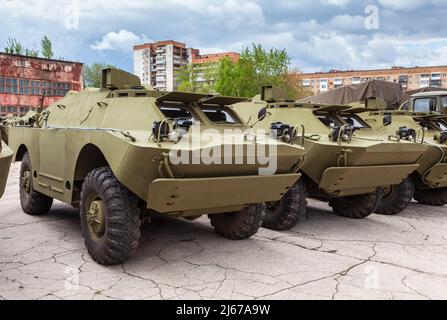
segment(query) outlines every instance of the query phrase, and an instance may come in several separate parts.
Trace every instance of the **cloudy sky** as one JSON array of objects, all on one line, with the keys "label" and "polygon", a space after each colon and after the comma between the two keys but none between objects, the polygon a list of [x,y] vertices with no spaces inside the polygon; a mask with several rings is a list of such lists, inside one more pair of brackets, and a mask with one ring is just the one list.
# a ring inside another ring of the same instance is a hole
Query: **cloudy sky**
[{"label": "cloudy sky", "polygon": [[389,67],[393,65],[408,66],[447,65],[447,0],[226,0],[0,0],[0,50],[5,46],[8,37],[15,37],[28,47],[40,46],[40,40],[45,34],[52,39],[56,56],[87,63],[102,61],[114,64],[132,72],[132,45],[155,40],[174,39],[200,49],[203,54],[224,51],[238,51],[254,42],[269,47],[286,48],[293,59],[293,66],[307,72],[346,69]]}]

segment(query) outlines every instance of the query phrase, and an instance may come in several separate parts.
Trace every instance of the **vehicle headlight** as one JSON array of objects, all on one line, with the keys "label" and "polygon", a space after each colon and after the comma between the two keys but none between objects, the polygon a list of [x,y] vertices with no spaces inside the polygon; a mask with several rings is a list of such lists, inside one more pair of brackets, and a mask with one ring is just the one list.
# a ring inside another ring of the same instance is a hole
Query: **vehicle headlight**
[{"label": "vehicle headlight", "polygon": [[354,127],[350,125],[347,125],[343,126],[337,126],[331,129],[331,131],[329,134],[329,138],[334,142],[339,142],[340,140],[344,142],[349,142],[352,140],[352,136],[354,132]]},{"label": "vehicle headlight", "polygon": [[416,139],[416,131],[413,129],[405,127],[401,127],[397,130],[397,134],[400,138],[401,139],[405,140],[412,141]]},{"label": "vehicle headlight", "polygon": [[435,139],[438,143],[443,144],[447,143],[447,131],[441,131],[436,134],[434,138],[435,138]]},{"label": "vehicle headlight", "polygon": [[293,127],[287,124],[285,124],[281,122],[271,123],[271,128],[270,137],[287,143],[290,143],[293,138],[292,136],[294,129]]}]

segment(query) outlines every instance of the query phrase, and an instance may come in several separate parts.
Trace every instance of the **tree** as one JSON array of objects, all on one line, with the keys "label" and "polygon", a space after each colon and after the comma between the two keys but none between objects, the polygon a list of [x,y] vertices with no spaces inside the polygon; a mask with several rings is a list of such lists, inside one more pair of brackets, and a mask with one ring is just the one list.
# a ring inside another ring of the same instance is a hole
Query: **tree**
[{"label": "tree", "polygon": [[14,38],[8,38],[8,41],[5,48],[4,48],[6,53],[13,54],[23,55],[24,51],[24,49],[21,43]]},{"label": "tree", "polygon": [[301,70],[297,69],[292,69],[291,71],[290,69],[286,78],[286,85],[288,89],[289,94],[292,93],[293,98],[298,99],[302,99],[313,95],[314,94],[310,88],[311,87],[305,87],[302,85],[303,77]]},{"label": "tree", "polygon": [[38,57],[39,53],[40,52],[34,49],[32,49],[26,48],[25,51],[25,55],[31,57]]},{"label": "tree", "polygon": [[274,48],[267,50],[258,44],[253,44],[251,49],[247,48],[243,49],[240,59],[237,63],[233,63],[229,58],[221,60],[217,74],[217,79],[215,87],[216,91],[223,95],[242,96],[251,97],[259,94],[262,86],[273,85],[286,90],[291,98],[295,98],[301,89],[297,88],[301,85],[293,83],[289,76],[289,68],[291,64],[291,59],[286,50],[284,49],[279,50]]},{"label": "tree", "polygon": [[83,71],[84,87],[93,87],[97,88],[101,87],[102,83],[102,70],[105,69],[110,68],[114,68],[114,66],[103,62],[96,62],[89,65],[84,65]]},{"label": "tree", "polygon": [[216,64],[207,63],[198,65],[190,64],[182,67],[176,74],[176,79],[179,84],[178,89],[180,91],[200,93],[214,93],[214,85],[216,74],[217,68]]},{"label": "tree", "polygon": [[46,36],[45,35],[41,41],[41,48],[43,57],[48,59],[52,59],[54,55],[52,48],[52,43],[50,39]]}]

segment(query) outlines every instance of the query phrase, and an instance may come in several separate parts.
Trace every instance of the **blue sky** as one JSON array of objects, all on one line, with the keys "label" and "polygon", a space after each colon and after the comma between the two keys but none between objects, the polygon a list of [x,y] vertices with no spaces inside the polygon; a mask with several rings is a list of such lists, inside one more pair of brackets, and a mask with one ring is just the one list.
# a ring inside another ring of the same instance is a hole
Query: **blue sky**
[{"label": "blue sky", "polygon": [[269,47],[286,48],[293,59],[293,67],[307,72],[326,71],[332,69],[366,69],[397,66],[447,65],[447,25],[444,20],[447,16],[447,0],[247,0],[78,0],[0,0],[0,48],[3,49],[8,37],[15,37],[28,47],[40,46],[40,40],[45,34],[52,39],[56,56],[87,63],[102,61],[114,64],[132,72],[132,45],[155,40],[174,39],[200,49],[203,54],[223,51],[238,51],[254,42]]}]

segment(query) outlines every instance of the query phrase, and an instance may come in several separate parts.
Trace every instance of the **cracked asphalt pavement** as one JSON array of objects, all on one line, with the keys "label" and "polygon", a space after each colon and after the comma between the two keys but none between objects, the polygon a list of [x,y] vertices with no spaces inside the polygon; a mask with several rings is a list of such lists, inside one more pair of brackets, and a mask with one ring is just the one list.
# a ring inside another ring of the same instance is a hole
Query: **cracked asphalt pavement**
[{"label": "cracked asphalt pavement", "polygon": [[142,227],[142,235],[137,255],[123,265],[110,267],[99,266],[89,256],[84,246],[77,210],[61,203],[55,203],[51,212],[43,217],[26,216],[20,208],[18,190],[18,164],[12,167],[6,192],[0,203],[0,299],[447,299],[447,208],[429,207],[413,203],[408,210],[398,216],[386,216],[374,215],[364,220],[351,220],[334,216],[326,203],[310,200],[309,219],[288,232],[276,232],[264,229],[251,239],[239,242],[224,239],[215,234],[206,216],[193,222],[165,217],[154,219],[152,223]]}]

